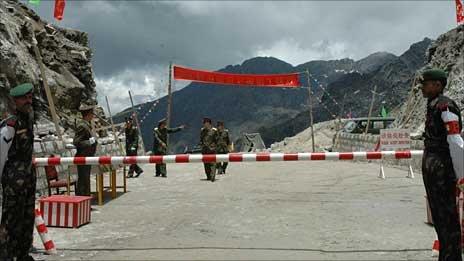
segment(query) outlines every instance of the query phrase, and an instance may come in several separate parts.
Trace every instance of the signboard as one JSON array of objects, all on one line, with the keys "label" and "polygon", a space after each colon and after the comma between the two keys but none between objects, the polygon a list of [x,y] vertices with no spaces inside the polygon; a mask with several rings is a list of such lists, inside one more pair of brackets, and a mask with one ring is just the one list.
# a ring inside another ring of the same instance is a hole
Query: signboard
[{"label": "signboard", "polygon": [[401,150],[410,149],[411,147],[411,143],[410,134],[409,130],[405,129],[381,129],[380,132],[380,146],[381,150]]}]

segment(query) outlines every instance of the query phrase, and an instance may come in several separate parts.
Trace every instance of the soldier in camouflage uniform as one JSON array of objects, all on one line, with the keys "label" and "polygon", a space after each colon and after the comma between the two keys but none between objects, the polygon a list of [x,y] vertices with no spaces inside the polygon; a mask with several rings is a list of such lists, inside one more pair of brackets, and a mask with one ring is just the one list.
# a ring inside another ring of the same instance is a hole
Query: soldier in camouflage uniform
[{"label": "soldier in camouflage uniform", "polygon": [[[226,154],[231,152],[230,149],[231,143],[228,130],[224,128],[224,122],[218,120],[217,125],[217,134],[218,138],[217,143],[217,154]],[[226,173],[226,169],[228,165],[228,162],[218,162],[216,166],[217,170],[217,174],[224,174]]]},{"label": "soldier in camouflage uniform", "polygon": [[[447,76],[444,71],[435,69],[426,71],[422,74],[421,83],[422,90],[424,97],[428,99],[424,138],[424,153],[422,161],[422,166],[423,180],[430,207],[433,220],[440,244],[439,259],[441,261],[449,260],[458,261],[462,260],[461,253],[461,235],[460,224],[456,204],[456,182],[457,176],[453,164],[460,163],[454,159],[455,150],[450,148],[452,140],[447,140],[447,136],[452,132],[460,133],[462,126],[460,110],[454,101],[443,95],[443,90],[447,83]],[[451,122],[445,121],[446,115],[455,115],[455,121]]]},{"label": "soldier in camouflage uniform", "polygon": [[[166,119],[163,119],[158,122],[158,127],[154,129],[153,133],[154,137],[153,151],[154,155],[166,155],[168,150],[168,134],[178,132],[184,129],[185,125],[180,126],[175,128],[167,128],[167,124]],[[156,171],[154,176],[157,177],[161,176],[167,178],[167,173],[166,164],[160,163],[155,165]]]},{"label": "soldier in camouflage uniform", "polygon": [[[79,121],[77,127],[73,143],[76,147],[76,157],[90,157],[95,155],[97,145],[96,138],[92,136],[92,131],[91,122],[94,116],[93,106],[87,105],[81,105],[79,109],[82,115],[83,119]],[[76,189],[76,195],[81,196],[90,196],[91,187],[90,183],[91,165],[77,165],[78,177]]]},{"label": "soldier in camouflage uniform", "polygon": [[[126,155],[129,156],[137,156],[138,147],[139,135],[137,127],[133,124],[133,120],[131,119],[127,119],[129,120],[126,120],[125,130],[126,148]],[[128,176],[129,178],[133,177],[134,170],[136,173],[135,177],[139,177],[143,172],[143,170],[136,164],[131,164],[129,168]]]},{"label": "soldier in camouflage uniform", "polygon": [[33,117],[32,100],[33,84],[27,83],[18,86],[10,90],[10,94],[13,98],[16,106],[16,111],[13,115],[6,119],[0,130],[0,168],[1,180],[3,191],[2,214],[0,229],[0,256],[1,260],[34,260],[28,253],[31,246],[33,238],[35,198],[36,186],[36,177],[35,170],[32,166],[33,143],[34,139],[33,132]]},{"label": "soldier in camouflage uniform", "polygon": [[[212,127],[211,119],[207,118],[203,118],[203,127],[200,133],[200,145],[202,150],[202,154],[216,154],[217,148],[217,144],[218,138],[216,129]],[[204,167],[205,173],[207,177],[207,180],[215,181],[216,169],[215,171],[216,163],[204,163]]]}]

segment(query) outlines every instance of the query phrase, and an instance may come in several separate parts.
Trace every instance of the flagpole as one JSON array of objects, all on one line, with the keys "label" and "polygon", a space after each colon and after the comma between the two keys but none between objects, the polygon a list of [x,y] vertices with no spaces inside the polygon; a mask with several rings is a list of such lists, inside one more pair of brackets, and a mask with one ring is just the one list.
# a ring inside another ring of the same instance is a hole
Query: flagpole
[{"label": "flagpole", "polygon": [[[166,127],[169,128],[170,126],[170,124],[172,115],[172,62],[170,62],[169,66],[169,70],[168,89],[167,111],[166,122]],[[166,145],[170,144],[169,143],[169,134],[167,137]]]},{"label": "flagpole", "polygon": [[132,97],[130,90],[128,91],[131,103],[133,116],[136,122],[136,123],[138,130],[139,136],[140,136],[143,149],[143,153],[145,156],[145,152],[146,148],[145,148],[142,134],[140,126],[138,119],[137,113],[134,107],[134,105]]},{"label": "flagpole", "polygon": [[365,134],[367,134],[369,129],[371,115],[374,103],[377,87],[377,84],[376,86],[375,84],[373,93],[371,103],[369,110],[367,124],[365,131],[364,135]]},{"label": "flagpole", "polygon": [[48,104],[53,123],[54,123],[57,135],[61,142],[64,144],[64,142],[61,131],[59,125],[59,119],[57,115],[55,106],[54,102],[54,98],[50,88],[49,87],[45,68],[40,51],[38,48],[38,44],[35,35],[35,33],[33,33],[33,48],[39,67],[40,74],[42,78],[43,84],[45,91]]},{"label": "flagpole", "polygon": [[308,97],[310,116],[310,122],[311,132],[312,148],[312,152],[315,152],[315,144],[314,137],[313,118],[313,110],[312,95],[310,77],[309,71],[307,68],[306,72],[308,81]]}]

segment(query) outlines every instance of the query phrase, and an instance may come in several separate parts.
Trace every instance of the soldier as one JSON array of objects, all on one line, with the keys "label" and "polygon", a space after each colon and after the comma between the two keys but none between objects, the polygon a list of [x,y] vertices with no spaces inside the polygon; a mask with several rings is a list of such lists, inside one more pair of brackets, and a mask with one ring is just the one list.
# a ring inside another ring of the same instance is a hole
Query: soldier
[{"label": "soldier", "polygon": [[[230,147],[231,147],[231,143],[228,130],[224,128],[224,122],[222,121],[218,121],[217,124],[217,134],[218,138],[217,145],[217,154],[226,154],[231,152]],[[224,174],[226,173],[226,169],[228,165],[228,162],[218,162],[216,165],[217,170],[217,174]]]},{"label": "soldier", "polygon": [[[167,128],[167,122],[164,118],[158,122],[158,127],[154,129],[154,134],[153,132],[154,138],[153,151],[154,155],[166,155],[168,150],[168,143],[167,145],[168,138],[168,134],[178,132],[184,129],[185,125],[180,126],[175,128]],[[155,165],[156,171],[154,175],[156,177],[167,177],[167,173],[166,164],[160,163]]]},{"label": "soldier", "polygon": [[447,75],[444,71],[436,69],[424,71],[420,80],[423,95],[427,100],[427,109],[424,138],[424,153],[422,161],[422,166],[423,180],[430,207],[435,229],[437,233],[440,244],[439,257],[439,261],[450,260],[457,261],[462,260],[461,251],[461,237],[460,224],[456,204],[456,179],[464,177],[463,168],[463,141],[459,134],[462,128],[462,123],[460,110],[454,101],[443,95],[443,91],[447,83]]},{"label": "soldier", "polygon": [[15,110],[13,115],[4,120],[0,127],[0,168],[1,180],[3,191],[2,214],[0,229],[0,256],[1,260],[34,260],[28,253],[32,244],[33,236],[36,181],[36,176],[35,171],[32,166],[32,159],[34,135],[33,134],[33,116],[32,99],[33,85],[29,83],[24,83],[10,90],[10,96],[14,98]]},{"label": "soldier", "polygon": [[[77,151],[75,157],[90,157],[95,155],[97,144],[96,138],[93,135],[91,129],[91,122],[94,117],[94,106],[86,105],[82,104],[79,109],[82,115],[83,119],[79,121],[77,127],[73,143],[76,147]],[[78,177],[76,189],[76,195],[81,196],[90,196],[90,179],[91,165],[77,165]]]},{"label": "soldier", "polygon": [[[216,154],[218,137],[216,129],[212,127],[212,122],[210,118],[205,117],[203,120],[203,127],[200,133],[200,145],[202,150],[202,154]],[[207,180],[211,180],[211,182],[215,182],[215,169],[216,163],[204,163],[204,167],[205,173],[207,177]]]},{"label": "soldier", "polygon": [[[137,127],[133,124],[133,119],[127,119],[126,122],[125,128],[126,148],[126,155],[129,156],[137,156],[138,147],[139,135]],[[129,170],[127,178],[132,178],[133,176],[134,170],[136,173],[135,177],[139,177],[143,172],[143,170],[136,164],[131,164]]]}]

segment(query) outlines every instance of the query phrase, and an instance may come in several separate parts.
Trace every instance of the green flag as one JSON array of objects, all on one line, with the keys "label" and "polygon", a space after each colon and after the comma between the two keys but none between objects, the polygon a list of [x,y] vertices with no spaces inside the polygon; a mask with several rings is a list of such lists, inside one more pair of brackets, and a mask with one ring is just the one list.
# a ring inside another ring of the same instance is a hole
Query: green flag
[{"label": "green flag", "polygon": [[35,5],[39,5],[41,0],[29,0],[29,3]]},{"label": "green flag", "polygon": [[381,116],[384,118],[388,117],[388,113],[387,109],[383,106],[382,105]]}]

